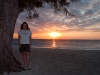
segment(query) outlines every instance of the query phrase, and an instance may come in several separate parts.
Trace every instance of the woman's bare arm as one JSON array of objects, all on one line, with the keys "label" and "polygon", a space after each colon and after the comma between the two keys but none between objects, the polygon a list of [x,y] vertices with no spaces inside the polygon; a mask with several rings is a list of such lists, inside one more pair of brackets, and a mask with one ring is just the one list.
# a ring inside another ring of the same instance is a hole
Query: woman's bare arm
[{"label": "woman's bare arm", "polygon": [[32,43],[32,38],[30,34],[30,47]]},{"label": "woman's bare arm", "polygon": [[18,45],[20,48],[20,35],[18,35]]}]

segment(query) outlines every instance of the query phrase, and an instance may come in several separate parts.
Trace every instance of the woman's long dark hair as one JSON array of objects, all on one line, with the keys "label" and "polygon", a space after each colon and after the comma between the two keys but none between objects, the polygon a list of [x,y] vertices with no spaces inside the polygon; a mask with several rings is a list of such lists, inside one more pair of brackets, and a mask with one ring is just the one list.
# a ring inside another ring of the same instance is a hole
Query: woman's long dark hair
[{"label": "woman's long dark hair", "polygon": [[25,29],[30,30],[27,23],[25,22],[23,22],[20,27],[21,31],[23,29],[23,25],[26,24],[27,26],[27,28]]}]

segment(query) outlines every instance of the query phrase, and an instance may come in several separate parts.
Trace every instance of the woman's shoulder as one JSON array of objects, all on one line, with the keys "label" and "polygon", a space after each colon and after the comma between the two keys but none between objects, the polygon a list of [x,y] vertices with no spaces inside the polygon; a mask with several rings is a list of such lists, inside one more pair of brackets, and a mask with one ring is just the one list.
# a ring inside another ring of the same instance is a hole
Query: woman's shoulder
[{"label": "woman's shoulder", "polygon": [[32,34],[31,30],[28,30],[28,33],[31,34]]},{"label": "woman's shoulder", "polygon": [[31,30],[26,30],[29,32],[31,32]]},{"label": "woman's shoulder", "polygon": [[20,33],[22,30],[19,30]]},{"label": "woman's shoulder", "polygon": [[19,29],[18,34],[21,34],[22,30],[20,30]]},{"label": "woman's shoulder", "polygon": [[20,33],[25,32],[23,30],[19,30]]}]

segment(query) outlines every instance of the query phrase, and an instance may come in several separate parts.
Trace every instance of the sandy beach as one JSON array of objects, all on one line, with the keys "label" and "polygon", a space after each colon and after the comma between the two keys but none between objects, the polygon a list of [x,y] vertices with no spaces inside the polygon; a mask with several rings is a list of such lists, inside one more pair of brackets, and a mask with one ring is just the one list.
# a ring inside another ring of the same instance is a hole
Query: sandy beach
[{"label": "sandy beach", "polygon": [[[4,75],[100,75],[100,50],[74,50],[58,49],[53,49],[33,48],[32,50],[31,48],[31,53],[30,57],[31,56],[30,60],[32,68],[31,70],[28,70],[16,73],[17,72],[10,72],[10,74],[5,73]],[[18,48],[13,48],[13,53],[16,58],[22,63],[22,59],[21,55],[18,50]]]}]

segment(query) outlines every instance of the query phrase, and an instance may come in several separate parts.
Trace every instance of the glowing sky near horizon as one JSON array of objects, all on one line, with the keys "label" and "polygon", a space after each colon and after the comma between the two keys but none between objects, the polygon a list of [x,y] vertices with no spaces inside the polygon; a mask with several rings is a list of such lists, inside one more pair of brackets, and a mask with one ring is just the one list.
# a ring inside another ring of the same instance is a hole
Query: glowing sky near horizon
[{"label": "glowing sky near horizon", "polygon": [[34,39],[51,39],[51,37],[47,35],[49,34],[47,33],[53,32],[57,32],[61,33],[61,36],[56,37],[59,39],[100,39],[100,10],[100,0],[82,0],[80,1],[75,3],[71,3],[69,7],[68,8],[68,9],[72,14],[77,15],[75,17],[67,16],[62,13],[63,12],[55,13],[54,13],[53,9],[49,8],[45,7],[47,8],[41,8],[36,10],[39,12],[39,18],[30,20],[26,18],[26,16],[27,12],[25,11],[19,14],[16,24],[14,34],[14,38],[17,38],[17,33],[19,30],[20,26],[23,21],[26,21],[28,23],[31,30],[33,34],[32,37]]}]

